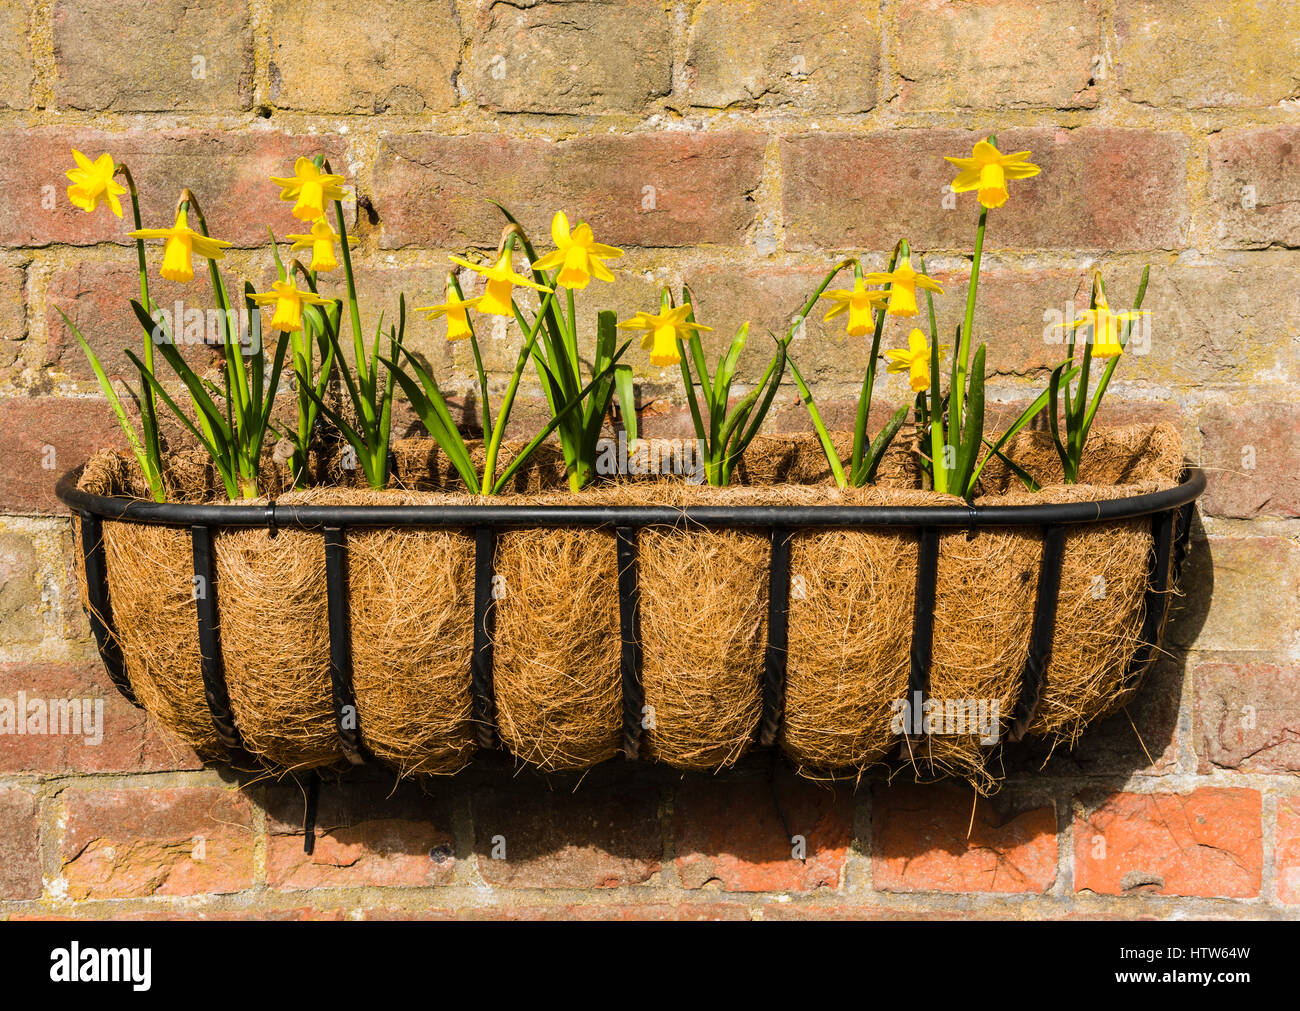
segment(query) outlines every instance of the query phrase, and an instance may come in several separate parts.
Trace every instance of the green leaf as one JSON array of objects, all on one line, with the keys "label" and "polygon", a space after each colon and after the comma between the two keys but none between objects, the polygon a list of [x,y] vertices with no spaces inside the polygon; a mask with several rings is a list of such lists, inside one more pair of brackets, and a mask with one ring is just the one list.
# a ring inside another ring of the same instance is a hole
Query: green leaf
[{"label": "green leaf", "polygon": [[911,405],[905,405],[896,411],[871,443],[864,457],[862,471],[855,485],[859,487],[874,481],[880,463],[886,451],[905,422]]},{"label": "green leaf", "polygon": [[638,420],[636,410],[634,377],[632,367],[628,365],[620,365],[615,368],[613,375],[624,430],[629,444],[638,440]]}]

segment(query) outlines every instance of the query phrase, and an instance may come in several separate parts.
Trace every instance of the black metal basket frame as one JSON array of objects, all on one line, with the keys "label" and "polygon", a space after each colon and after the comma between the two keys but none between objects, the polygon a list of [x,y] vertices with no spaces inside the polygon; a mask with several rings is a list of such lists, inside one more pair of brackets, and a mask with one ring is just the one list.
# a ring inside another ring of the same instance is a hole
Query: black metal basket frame
[{"label": "black metal basket frame", "polygon": [[212,538],[218,530],[263,528],[273,537],[282,527],[324,533],[332,705],[340,748],[354,765],[367,760],[353,688],[347,577],[347,530],[355,528],[450,528],[474,531],[474,630],[470,675],[476,738],[483,748],[497,747],[493,684],[494,552],[497,532],[504,528],[612,528],[617,548],[623,702],[623,752],[631,760],[639,756],[643,715],[637,564],[637,531],[654,526],[767,530],[770,538],[769,607],[759,744],[775,744],[784,712],[791,539],[795,531],[813,529],[917,529],[918,562],[907,702],[909,709],[928,694],[940,531],[958,529],[972,537],[983,527],[1040,529],[1043,541],[1030,641],[1008,738],[1020,740],[1034,717],[1051,651],[1067,528],[1150,516],[1153,537],[1139,646],[1126,673],[1126,684],[1139,681],[1155,658],[1168,614],[1171,588],[1186,554],[1195,502],[1207,482],[1200,469],[1186,469],[1178,486],[1152,493],[1098,501],[1007,506],[696,506],[362,505],[204,504],[162,503],[90,493],[77,487],[81,466],[61,477],[55,494],[79,516],[90,625],[101,657],[116,688],[137,707],[113,626],[101,524],[108,520],[190,529],[194,575],[206,592],[194,594],[202,677],[213,728],[235,764],[255,761],[246,753],[229,701],[219,635],[219,602]]}]

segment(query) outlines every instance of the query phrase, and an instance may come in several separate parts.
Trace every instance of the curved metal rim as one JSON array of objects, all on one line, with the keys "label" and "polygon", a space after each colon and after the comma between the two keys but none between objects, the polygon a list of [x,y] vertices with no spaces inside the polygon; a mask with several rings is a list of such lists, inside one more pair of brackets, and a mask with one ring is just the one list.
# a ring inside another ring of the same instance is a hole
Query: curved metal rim
[{"label": "curved metal rim", "polygon": [[1081,524],[1140,517],[1182,506],[1198,498],[1206,487],[1206,476],[1199,468],[1187,468],[1179,485],[1162,491],[1108,500],[1016,506],[597,506],[459,505],[326,505],[157,503],[133,498],[96,495],[76,488],[82,466],[66,472],[56,486],[56,496],[75,511],[86,512],[111,520],[172,526],[323,528],[327,527],[558,527],[647,526],[693,524],[709,527],[770,527],[775,524],[793,527],[946,527],[951,528],[1059,524]]}]

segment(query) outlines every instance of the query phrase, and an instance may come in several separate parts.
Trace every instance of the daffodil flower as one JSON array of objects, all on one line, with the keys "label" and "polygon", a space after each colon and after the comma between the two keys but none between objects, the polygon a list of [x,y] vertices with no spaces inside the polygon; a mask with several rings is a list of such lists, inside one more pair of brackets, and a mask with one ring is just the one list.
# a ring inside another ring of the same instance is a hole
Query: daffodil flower
[{"label": "daffodil flower", "polygon": [[72,148],[72,154],[78,166],[65,173],[72,184],[66,190],[70,203],[88,213],[93,212],[101,202],[107,202],[113,213],[121,219],[123,211],[118,196],[127,192],[127,188],[114,180],[116,166],[111,156],[107,153],[102,154],[93,162],[80,151]]},{"label": "daffodil flower", "polygon": [[591,227],[582,221],[571,233],[567,216],[562,212],[557,212],[553,218],[551,229],[552,237],[557,248],[531,264],[534,270],[550,270],[561,267],[555,283],[570,289],[582,289],[588,285],[593,276],[600,280],[611,282],[616,279],[602,261],[623,256],[623,249],[595,242]]},{"label": "daffodil flower", "polygon": [[303,304],[316,305],[324,305],[332,301],[307,290],[298,289],[293,281],[275,281],[269,292],[251,294],[251,301],[260,306],[274,303],[275,307],[270,327],[287,332],[292,332],[302,329],[302,308]]},{"label": "daffodil flower", "polygon": [[208,237],[188,227],[187,210],[183,206],[177,213],[173,228],[141,229],[129,233],[132,238],[149,239],[161,238],[166,240],[160,275],[168,280],[187,282],[193,279],[192,256],[197,255],[212,260],[224,259],[224,249],[232,247],[232,243]]},{"label": "daffodil flower", "polygon": [[910,264],[910,257],[904,253],[892,272],[872,272],[865,275],[864,282],[870,284],[889,284],[887,311],[890,316],[910,317],[918,315],[916,292],[917,287],[942,295],[942,287],[926,275],[915,271]]},{"label": "daffodil flower", "polygon": [[472,336],[467,309],[479,307],[485,295],[463,300],[454,290],[448,290],[446,294],[447,301],[443,304],[421,307],[416,307],[416,311],[429,313],[428,319],[433,320],[445,315],[447,321],[447,340],[454,341]]},{"label": "daffodil flower", "polygon": [[887,293],[882,290],[867,290],[863,278],[857,277],[853,289],[834,289],[826,291],[822,297],[829,299],[836,303],[824,316],[824,320],[830,320],[847,312],[848,316],[846,332],[849,336],[864,336],[872,331],[874,325],[872,310],[878,308],[886,301]]},{"label": "daffodil flower", "polygon": [[1091,355],[1095,358],[1109,358],[1121,355],[1123,348],[1119,341],[1120,324],[1134,322],[1147,313],[1141,312],[1112,313],[1104,295],[1099,292],[1096,307],[1085,311],[1079,318],[1063,324],[1063,328],[1074,329],[1090,325],[1093,330]]},{"label": "daffodil flower", "polygon": [[473,271],[486,279],[485,293],[478,300],[478,310],[485,314],[513,317],[512,290],[515,285],[525,286],[541,292],[551,292],[551,288],[538,284],[514,271],[512,264],[512,251],[508,248],[502,250],[495,263],[489,267],[454,256],[449,257],[453,263]]},{"label": "daffodil flower", "polygon": [[[310,269],[317,272],[329,272],[339,267],[335,252],[335,245],[339,240],[339,235],[330,225],[324,216],[314,220],[309,234],[291,234],[286,237],[293,242],[292,251],[311,249],[312,253]],[[354,240],[349,236],[349,243]]]},{"label": "daffodil flower", "polygon": [[325,203],[333,201],[340,201],[347,197],[342,185],[345,181],[342,175],[323,173],[310,158],[300,157],[296,160],[293,177],[271,177],[271,182],[282,187],[280,199],[286,201],[292,200],[296,201],[291,213],[300,220],[313,221],[325,214]]},{"label": "daffodil flower", "polygon": [[636,312],[632,320],[618,323],[618,328],[648,331],[642,339],[642,348],[650,351],[651,364],[659,366],[669,366],[680,362],[677,344],[678,340],[686,340],[691,330],[709,332],[713,329],[687,320],[691,307],[685,305],[672,309],[668,309],[658,314]]},{"label": "daffodil flower", "polygon": [[1040,167],[1027,161],[1030,151],[1022,151],[1004,155],[990,141],[982,140],[975,144],[970,158],[944,157],[961,170],[950,186],[955,193],[977,190],[979,201],[985,208],[1001,207],[1008,200],[1007,181],[1025,179],[1038,175]]},{"label": "daffodil flower", "polygon": [[[930,389],[932,356],[930,344],[921,330],[914,328],[909,335],[907,349],[888,350],[885,356],[891,361],[887,368],[888,373],[909,372],[909,385],[913,392],[919,393]],[[948,346],[941,345],[938,350],[940,357],[948,350]]]}]

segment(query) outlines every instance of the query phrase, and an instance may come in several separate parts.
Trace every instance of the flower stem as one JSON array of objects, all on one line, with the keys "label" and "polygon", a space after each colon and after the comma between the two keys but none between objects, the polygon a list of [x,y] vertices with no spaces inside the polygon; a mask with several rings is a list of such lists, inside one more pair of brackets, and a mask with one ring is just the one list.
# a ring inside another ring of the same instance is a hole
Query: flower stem
[{"label": "flower stem", "polygon": [[960,339],[960,346],[957,350],[955,381],[950,391],[951,417],[950,432],[960,433],[966,390],[966,378],[968,369],[973,321],[988,209],[981,206],[968,289],[964,319]]}]

